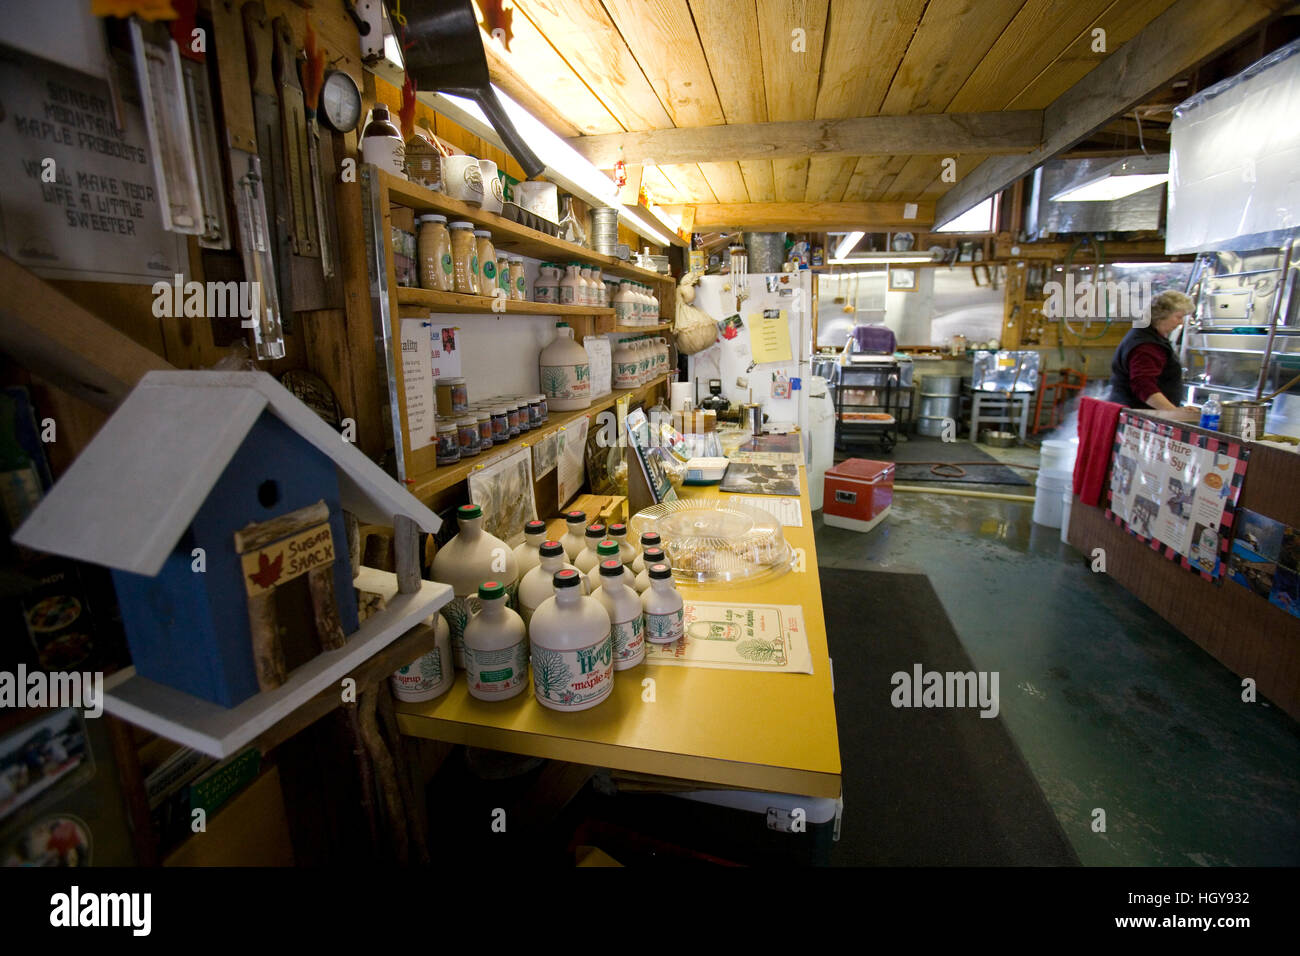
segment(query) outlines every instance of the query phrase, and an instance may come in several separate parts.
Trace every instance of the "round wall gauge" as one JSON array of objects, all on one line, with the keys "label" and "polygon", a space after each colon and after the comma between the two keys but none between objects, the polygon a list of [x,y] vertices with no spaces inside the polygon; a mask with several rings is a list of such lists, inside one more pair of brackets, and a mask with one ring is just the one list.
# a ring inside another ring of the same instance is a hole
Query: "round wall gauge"
[{"label": "round wall gauge", "polygon": [[321,113],[323,121],[333,130],[340,133],[346,133],[355,129],[360,121],[362,113],[362,100],[359,88],[350,75],[342,71],[336,70],[327,72],[324,77],[321,93]]}]

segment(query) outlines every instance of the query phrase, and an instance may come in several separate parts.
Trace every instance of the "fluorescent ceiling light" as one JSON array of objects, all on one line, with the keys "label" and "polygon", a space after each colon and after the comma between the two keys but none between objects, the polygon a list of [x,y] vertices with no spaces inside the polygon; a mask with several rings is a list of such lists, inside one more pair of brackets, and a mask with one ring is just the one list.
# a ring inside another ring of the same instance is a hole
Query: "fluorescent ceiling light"
[{"label": "fluorescent ceiling light", "polygon": [[863,237],[865,233],[861,231],[849,233],[837,247],[833,254],[833,259],[842,259],[848,255]]},{"label": "fluorescent ceiling light", "polygon": [[[618,188],[608,176],[593,165],[493,83],[493,88],[520,135],[545,165],[547,177],[593,206],[611,206],[619,208],[620,219],[641,236],[660,246],[669,246],[673,241],[663,233],[675,234],[680,227],[666,211],[657,209],[657,215],[663,224],[658,226],[641,214],[644,210],[620,204]],[[469,99],[439,92],[434,93],[420,92],[418,98],[499,148],[506,149],[495,129],[476,103]]]},{"label": "fluorescent ceiling light", "polygon": [[1085,181],[1074,185],[1050,197],[1053,202],[1100,202],[1111,201],[1128,196],[1168,181],[1168,155],[1160,155],[1131,157],[1105,167]]},{"label": "fluorescent ceiling light", "polygon": [[901,264],[924,264],[942,260],[942,255],[932,255],[927,253],[917,254],[905,254],[886,252],[862,253],[853,257],[833,257],[827,261],[831,265]]},{"label": "fluorescent ceiling light", "polygon": [[661,246],[671,246],[671,239],[666,237],[640,215],[640,207],[636,207],[639,211],[633,211],[633,207],[623,205],[620,210],[620,218],[626,221],[629,226],[640,235]]}]

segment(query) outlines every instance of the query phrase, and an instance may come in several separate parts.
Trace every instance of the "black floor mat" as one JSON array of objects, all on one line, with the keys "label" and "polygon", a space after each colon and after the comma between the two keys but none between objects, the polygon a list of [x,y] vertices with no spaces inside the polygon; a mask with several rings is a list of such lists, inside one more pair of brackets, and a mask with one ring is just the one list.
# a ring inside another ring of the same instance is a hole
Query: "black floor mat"
[{"label": "black floor mat", "polygon": [[[1031,486],[1036,472],[1012,470],[975,444],[967,441],[949,442],[922,437],[899,443],[891,452],[874,456],[879,460],[896,461],[895,481],[901,483],[936,481],[962,483]],[[960,466],[965,475],[957,475],[954,469],[941,469],[941,475],[931,472],[931,462],[988,462],[984,464]]]},{"label": "black floor mat", "polygon": [[[1078,865],[1078,859],[1000,717],[981,718],[978,708],[895,708],[891,675],[920,663],[924,671],[965,672],[974,668],[926,576],[821,568],[820,577],[836,690],[836,708],[843,773],[844,813],[840,840],[831,853],[833,865]],[[1001,697],[1007,697],[1013,688],[999,687]]]}]

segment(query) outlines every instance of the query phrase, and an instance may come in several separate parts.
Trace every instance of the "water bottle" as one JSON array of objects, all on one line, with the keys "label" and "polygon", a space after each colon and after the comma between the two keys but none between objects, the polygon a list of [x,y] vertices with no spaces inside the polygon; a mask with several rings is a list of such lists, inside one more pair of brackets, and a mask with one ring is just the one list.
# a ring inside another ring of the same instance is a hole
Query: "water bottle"
[{"label": "water bottle", "polygon": [[1212,394],[1202,407],[1200,420],[1199,424],[1201,428],[1214,431],[1218,431],[1220,427],[1221,405],[1217,396]]}]

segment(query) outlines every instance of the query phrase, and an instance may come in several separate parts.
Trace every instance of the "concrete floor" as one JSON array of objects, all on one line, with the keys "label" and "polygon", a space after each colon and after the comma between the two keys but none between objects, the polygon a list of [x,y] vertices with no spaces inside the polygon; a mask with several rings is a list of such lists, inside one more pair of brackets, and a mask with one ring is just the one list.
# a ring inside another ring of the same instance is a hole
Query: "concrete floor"
[{"label": "concrete floor", "polygon": [[[1082,555],[1059,540],[1059,531],[1031,523],[1033,504],[960,497],[896,493],[891,515],[869,535],[828,527],[815,515],[818,561],[825,566],[927,574],[976,669],[1000,672],[1001,715],[1084,865],[1300,865],[1300,725],[1269,703],[1242,704],[1239,679],[1106,576],[1092,573]],[[1036,449],[985,449],[1005,461],[1036,462]],[[973,489],[1032,495],[1034,488],[976,485]],[[1105,833],[1092,829],[1097,807],[1105,811]]]}]

